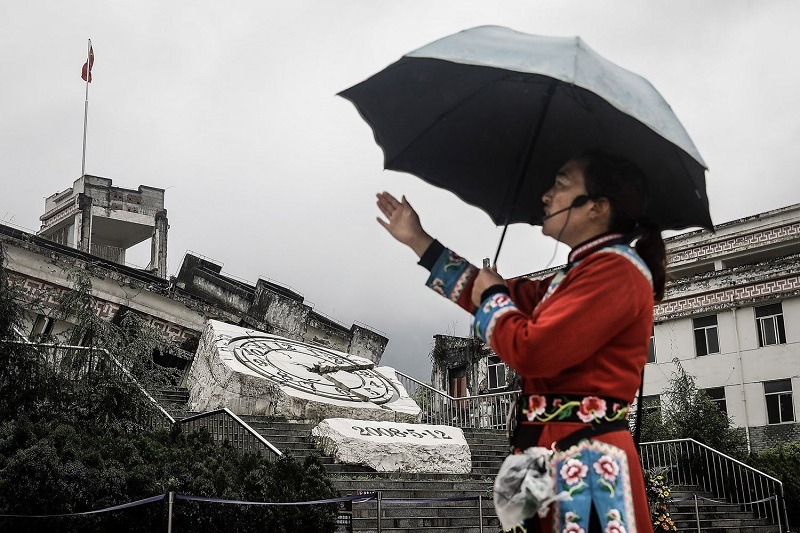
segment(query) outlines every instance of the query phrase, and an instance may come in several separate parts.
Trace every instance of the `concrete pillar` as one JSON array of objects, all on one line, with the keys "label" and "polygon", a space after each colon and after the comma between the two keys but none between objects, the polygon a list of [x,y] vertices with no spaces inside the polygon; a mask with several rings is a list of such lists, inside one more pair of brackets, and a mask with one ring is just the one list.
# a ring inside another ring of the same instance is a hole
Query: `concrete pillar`
[{"label": "concrete pillar", "polygon": [[165,279],[167,278],[167,236],[169,227],[166,210],[161,210],[155,213],[155,222],[151,244],[151,260],[148,268],[152,270],[156,270],[156,275]]},{"label": "concrete pillar", "polygon": [[378,365],[384,352],[389,340],[388,338],[376,332],[357,324],[352,324],[350,332],[350,342],[346,353],[348,353],[369,359]]},{"label": "concrete pillar", "polygon": [[92,216],[92,209],[93,201],[92,197],[88,196],[83,193],[79,193],[76,200],[79,212],[76,217],[75,230],[75,241],[78,249],[91,254]]}]

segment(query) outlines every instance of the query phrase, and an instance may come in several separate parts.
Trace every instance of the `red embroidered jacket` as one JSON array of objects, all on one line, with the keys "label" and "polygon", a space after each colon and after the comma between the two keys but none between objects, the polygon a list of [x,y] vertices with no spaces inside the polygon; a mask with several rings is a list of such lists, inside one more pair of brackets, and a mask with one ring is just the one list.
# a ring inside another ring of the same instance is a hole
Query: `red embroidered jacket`
[{"label": "red embroidered jacket", "polygon": [[476,314],[476,332],[489,343],[498,356],[522,377],[523,393],[552,393],[607,396],[631,402],[636,394],[647,355],[653,317],[653,289],[646,266],[627,244],[619,244],[619,235],[606,235],[572,250],[567,267],[556,275],[543,280],[514,279],[508,282],[509,294],[496,294],[486,299],[477,311],[471,303],[471,292],[477,269],[448,249],[441,253],[428,281],[431,288],[456,302],[465,309]]}]

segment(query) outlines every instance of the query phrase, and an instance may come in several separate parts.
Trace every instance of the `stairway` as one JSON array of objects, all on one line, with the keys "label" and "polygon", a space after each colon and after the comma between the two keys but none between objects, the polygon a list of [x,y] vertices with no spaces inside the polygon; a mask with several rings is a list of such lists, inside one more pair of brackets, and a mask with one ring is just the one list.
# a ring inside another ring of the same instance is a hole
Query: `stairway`
[{"label": "stairway", "polygon": [[[464,430],[472,454],[473,472],[464,475],[444,474],[418,474],[398,472],[380,473],[368,467],[335,463],[331,457],[320,457],[340,494],[347,495],[380,491],[384,500],[412,498],[453,498],[481,495],[484,531],[497,531],[499,527],[491,497],[493,478],[507,452],[505,436],[489,430]],[[381,531],[389,533],[428,531],[444,533],[476,533],[480,531],[477,501],[402,504],[388,502],[381,503]],[[240,417],[283,452],[301,459],[310,454],[319,454],[310,436],[315,424],[274,420],[266,417],[244,415]],[[377,532],[377,502],[353,504],[353,532]]]},{"label": "stairway", "polygon": [[[331,457],[321,455],[310,438],[314,423],[286,421],[263,416],[241,415],[242,419],[284,453],[301,460],[312,453],[318,455],[341,495],[381,492],[383,500],[411,498],[452,498],[482,495],[483,532],[497,532],[499,527],[492,500],[492,486],[495,475],[508,452],[506,436],[496,430],[464,429],[464,435],[470,447],[473,467],[471,473],[462,475],[446,474],[379,473],[366,466],[335,463]],[[699,513],[699,531],[706,533],[772,533],[778,531],[777,527],[767,525],[767,520],[734,505],[716,503],[699,499],[696,511],[693,495],[721,501],[710,493],[704,493],[694,486],[675,486],[672,491],[673,502],[670,506],[670,513],[680,533],[698,532],[697,514]],[[476,533],[480,531],[478,501],[415,503],[411,504],[381,501],[381,531],[389,533],[428,531],[440,533]],[[152,394],[177,420],[195,414],[186,410],[188,390],[178,387],[165,387]],[[377,502],[353,504],[353,532],[377,532]]]},{"label": "stairway", "polygon": [[189,394],[188,389],[181,387],[165,385],[151,392],[154,399],[163,407],[169,411],[181,409],[185,408],[189,400]]},{"label": "stairway", "polygon": [[[331,457],[321,455],[311,437],[311,430],[317,424],[280,420],[264,416],[240,415],[243,420],[282,452],[301,460],[312,453],[318,455],[336,487],[342,495],[347,495],[380,491],[383,500],[407,498],[453,498],[482,495],[483,532],[497,532],[499,528],[492,501],[492,487],[494,476],[508,451],[507,441],[503,434],[490,430],[465,429],[464,433],[471,450],[473,468],[471,473],[461,475],[449,474],[379,473],[366,466],[335,463]],[[381,501],[381,532],[391,533],[429,531],[439,533],[476,533],[480,532],[478,501],[401,504]],[[185,409],[188,396],[186,389],[177,387],[165,387],[152,394],[177,421],[193,414]],[[377,532],[377,502],[353,504],[353,532]]]},{"label": "stairway", "polygon": [[[680,485],[672,488],[671,495],[673,501],[669,506],[670,514],[677,527],[679,532],[693,533],[699,531],[706,533],[771,533],[779,531],[778,527],[768,525],[768,521],[763,518],[757,518],[754,512],[745,510],[741,506],[733,505],[711,493],[704,492],[697,486]],[[698,495],[697,508],[693,499],[694,495]],[[711,502],[707,499],[712,499],[722,503]]]}]

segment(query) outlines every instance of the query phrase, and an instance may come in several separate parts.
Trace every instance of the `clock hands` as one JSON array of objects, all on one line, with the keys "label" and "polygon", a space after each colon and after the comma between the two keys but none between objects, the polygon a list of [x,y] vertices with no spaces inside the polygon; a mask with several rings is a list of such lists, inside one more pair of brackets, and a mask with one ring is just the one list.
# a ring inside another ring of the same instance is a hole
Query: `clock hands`
[{"label": "clock hands", "polygon": [[340,364],[338,365],[330,363],[325,363],[321,362],[310,367],[310,370],[319,374],[326,374],[341,371],[350,372],[360,370],[372,370],[374,367],[374,363],[362,364],[353,363],[349,364]]}]

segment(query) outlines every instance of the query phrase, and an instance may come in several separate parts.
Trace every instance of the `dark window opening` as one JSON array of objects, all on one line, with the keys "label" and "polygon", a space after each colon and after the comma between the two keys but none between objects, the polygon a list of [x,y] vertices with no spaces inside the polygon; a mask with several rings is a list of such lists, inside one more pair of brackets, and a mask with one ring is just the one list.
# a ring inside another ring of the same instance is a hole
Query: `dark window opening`
[{"label": "dark window opening", "polygon": [[701,317],[693,319],[693,324],[697,357],[720,352],[719,345],[717,315],[710,315],[712,316]]}]

